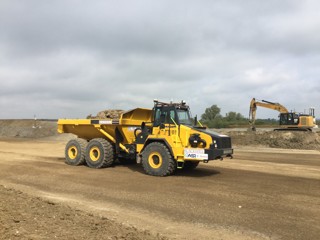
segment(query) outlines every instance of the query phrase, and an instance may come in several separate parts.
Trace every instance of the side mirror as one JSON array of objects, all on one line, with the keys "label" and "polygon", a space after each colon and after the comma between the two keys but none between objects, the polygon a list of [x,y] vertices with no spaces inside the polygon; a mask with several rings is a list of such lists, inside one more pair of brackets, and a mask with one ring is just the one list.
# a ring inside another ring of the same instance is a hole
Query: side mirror
[{"label": "side mirror", "polygon": [[160,129],[165,129],[165,124],[163,123],[160,124]]}]

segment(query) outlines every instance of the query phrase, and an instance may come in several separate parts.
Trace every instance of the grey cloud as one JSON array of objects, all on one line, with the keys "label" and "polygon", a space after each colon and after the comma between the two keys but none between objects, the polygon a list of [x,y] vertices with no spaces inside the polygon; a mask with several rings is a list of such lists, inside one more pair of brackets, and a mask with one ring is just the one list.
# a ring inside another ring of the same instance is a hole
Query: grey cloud
[{"label": "grey cloud", "polygon": [[280,102],[293,108],[301,109],[320,101],[317,92],[319,88],[319,32],[320,19],[316,10],[319,5],[317,1],[231,1],[92,1],[41,1],[31,0],[26,2],[16,1],[0,1],[0,108],[8,109],[0,117],[5,118],[30,116],[30,112],[38,112],[45,117],[82,117],[106,108],[116,108],[129,109],[136,106],[151,107],[153,98],[168,100],[187,100],[194,108],[193,113],[200,115],[206,107],[216,104],[225,112],[236,111],[247,115],[248,104],[251,97],[264,98]]}]

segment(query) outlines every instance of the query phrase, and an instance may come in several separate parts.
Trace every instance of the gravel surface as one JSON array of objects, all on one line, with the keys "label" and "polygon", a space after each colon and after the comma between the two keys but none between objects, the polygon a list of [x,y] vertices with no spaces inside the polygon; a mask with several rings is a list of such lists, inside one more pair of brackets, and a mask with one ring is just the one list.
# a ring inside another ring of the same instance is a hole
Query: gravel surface
[{"label": "gravel surface", "polygon": [[[244,135],[237,131],[231,133],[235,148],[234,159],[228,159],[201,164],[193,171],[178,171],[176,175],[164,178],[147,176],[140,165],[118,165],[104,169],[92,169],[85,166],[74,167],[64,164],[64,147],[71,135],[55,135],[56,122],[44,122],[37,135],[29,129],[31,121],[12,121],[5,130],[3,121],[1,127],[2,138],[0,140],[0,239],[226,239],[317,239],[320,235],[320,189],[320,153],[317,147],[318,135],[308,135],[281,133],[260,134]],[[293,136],[299,136],[306,141],[305,146],[313,144],[312,150],[271,148],[265,143],[252,142],[253,138],[269,139],[270,143],[278,141],[277,137],[283,138],[286,146],[294,146]],[[20,134],[14,135],[14,130]],[[287,140],[293,144],[288,145]]]}]

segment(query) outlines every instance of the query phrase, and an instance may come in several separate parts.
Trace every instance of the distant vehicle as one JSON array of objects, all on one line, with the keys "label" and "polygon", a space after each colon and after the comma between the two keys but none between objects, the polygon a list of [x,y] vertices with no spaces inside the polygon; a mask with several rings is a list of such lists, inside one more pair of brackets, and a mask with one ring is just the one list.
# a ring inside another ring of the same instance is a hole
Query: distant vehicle
[{"label": "distant vehicle", "polygon": [[276,131],[312,131],[312,129],[317,127],[314,113],[314,108],[309,108],[309,114],[305,114],[293,112],[289,112],[286,107],[285,107],[279,103],[276,103],[264,100],[259,101],[254,98],[250,101],[249,119],[249,123],[252,130],[255,131],[256,129],[255,125],[256,117],[256,113],[257,107],[262,107],[275,110],[280,112],[280,128],[274,129]]}]

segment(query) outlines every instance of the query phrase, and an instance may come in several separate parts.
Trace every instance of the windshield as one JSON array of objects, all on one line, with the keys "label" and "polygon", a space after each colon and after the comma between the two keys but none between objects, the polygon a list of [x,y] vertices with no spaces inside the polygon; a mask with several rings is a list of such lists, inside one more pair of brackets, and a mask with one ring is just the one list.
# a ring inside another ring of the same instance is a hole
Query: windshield
[{"label": "windshield", "polygon": [[168,107],[164,107],[156,108],[154,114],[154,126],[160,126],[161,123],[177,124],[192,125],[193,125],[193,121],[190,116],[190,113],[188,108],[175,108],[174,106],[170,106]]},{"label": "windshield", "polygon": [[185,109],[186,110],[181,109],[177,109],[177,113],[179,121],[180,124],[191,125],[193,124],[193,122],[190,116],[190,115],[189,111]]}]

